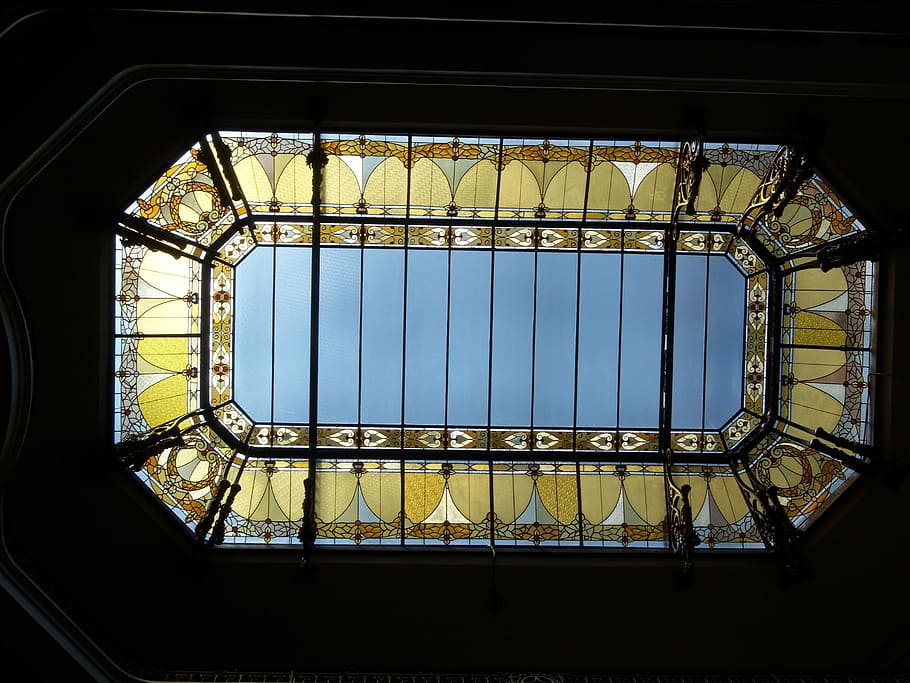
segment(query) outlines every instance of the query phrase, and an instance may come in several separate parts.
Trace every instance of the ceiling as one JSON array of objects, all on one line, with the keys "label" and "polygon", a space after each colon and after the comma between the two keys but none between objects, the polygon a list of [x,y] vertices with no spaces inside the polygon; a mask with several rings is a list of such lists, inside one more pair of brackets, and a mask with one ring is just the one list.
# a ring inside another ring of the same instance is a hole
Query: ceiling
[{"label": "ceiling", "polygon": [[3,618],[22,634],[8,661],[71,681],[86,667],[99,680],[155,679],[175,671],[420,672],[731,673],[893,674],[910,671],[909,587],[905,579],[910,489],[892,466],[907,458],[897,428],[907,417],[907,359],[900,354],[909,319],[899,275],[907,250],[886,254],[881,264],[875,424],[879,466],[861,478],[802,538],[808,574],[786,582],[775,558],[718,554],[698,557],[690,585],[676,584],[672,557],[628,553],[599,555],[499,554],[458,552],[339,552],[318,554],[314,572],[302,573],[296,550],[223,548],[196,554],[183,526],[162,513],[153,497],[130,473],[109,464],[111,266],[112,220],[148,183],[151,176],[211,128],[303,128],[316,122],[350,130],[615,134],[687,137],[700,127],[713,140],[813,141],[818,166],[867,225],[885,231],[907,223],[902,151],[910,145],[910,35],[889,11],[869,3],[644,2],[599,16],[550,12],[515,17],[429,11],[424,16],[332,15],[327,8],[293,15],[280,6],[248,12],[86,9],[4,10],[0,51],[6,94],[0,197],[5,269],[0,288],[7,356],[0,409],[9,419],[0,456]]}]

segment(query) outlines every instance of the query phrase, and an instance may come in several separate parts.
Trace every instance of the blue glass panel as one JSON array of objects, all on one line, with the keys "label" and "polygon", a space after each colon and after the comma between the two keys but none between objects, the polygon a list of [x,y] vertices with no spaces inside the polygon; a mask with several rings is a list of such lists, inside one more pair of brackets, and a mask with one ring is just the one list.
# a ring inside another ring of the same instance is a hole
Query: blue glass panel
[{"label": "blue glass panel", "polygon": [[491,253],[487,251],[452,251],[451,258],[448,413],[448,424],[463,426],[479,426],[488,424],[488,395],[490,304]]},{"label": "blue glass panel", "polygon": [[652,428],[658,425],[659,403],[663,254],[625,254],[623,270],[623,293],[621,355],[620,414],[620,428]]},{"label": "blue glass panel", "polygon": [[581,296],[579,310],[578,399],[577,426],[587,428],[617,427],[617,408],[619,333],[620,275],[621,255],[613,253],[591,253],[582,255],[581,270]]},{"label": "blue glass panel", "polygon": [[706,299],[708,263],[707,255],[679,254],[677,260],[675,305],[672,424],[673,429],[702,429],[703,407]]},{"label": "blue glass panel", "polygon": [[578,255],[571,252],[542,252],[538,254],[534,386],[534,426],[547,427],[568,427],[574,425],[575,365],[575,343]]},{"label": "blue glass panel", "polygon": [[364,251],[361,412],[361,422],[368,424],[401,424],[402,359],[404,294],[404,252],[400,250],[370,249]]},{"label": "blue glass panel", "polygon": [[716,257],[711,259],[709,281],[707,359],[707,386],[705,406],[706,428],[719,428],[742,406],[743,398],[744,367],[743,362],[744,350],[746,285],[745,279],[726,258]]},{"label": "blue glass panel", "polygon": [[415,250],[408,252],[407,279],[407,319],[405,397],[405,422],[412,425],[442,425],[445,419],[446,321],[447,312],[448,252],[444,250]]},{"label": "blue glass panel", "polygon": [[276,248],[275,320],[274,422],[305,423],[309,421],[310,368],[311,268],[312,251],[310,247]]},{"label": "blue glass panel", "polygon": [[493,345],[491,399],[491,421],[494,426],[530,426],[534,273],[534,252],[498,252],[495,257],[494,274],[494,305]]},{"label": "blue glass panel", "polygon": [[360,296],[360,250],[323,247],[320,252],[318,406],[318,422],[326,424],[347,424],[357,422],[357,414]]},{"label": "blue glass panel", "polygon": [[273,248],[256,248],[235,268],[235,297],[233,347],[234,351],[234,398],[253,420],[271,422],[272,354],[272,318],[273,272],[275,252]]}]

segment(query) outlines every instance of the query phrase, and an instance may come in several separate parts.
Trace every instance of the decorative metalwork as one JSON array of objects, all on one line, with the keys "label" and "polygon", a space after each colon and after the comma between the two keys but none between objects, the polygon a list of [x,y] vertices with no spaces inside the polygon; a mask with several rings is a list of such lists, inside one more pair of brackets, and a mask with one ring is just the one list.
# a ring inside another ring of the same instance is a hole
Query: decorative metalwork
[{"label": "decorative metalwork", "polygon": [[311,562],[312,550],[318,534],[317,529],[315,509],[315,480],[313,476],[308,476],[304,481],[304,514],[303,523],[300,527],[297,537],[303,545],[303,563],[308,566]]},{"label": "decorative metalwork", "polygon": [[141,435],[126,435],[122,441],[114,445],[113,451],[115,459],[135,471],[139,471],[150,458],[167,448],[178,446],[184,446],[183,433],[178,424],[174,423],[169,425],[160,425]]},{"label": "decorative metalwork", "polygon": [[667,527],[667,536],[671,550],[680,557],[682,565],[682,574],[688,574],[692,569],[694,548],[702,542],[696,534],[694,530],[692,512],[689,495],[692,487],[688,484],[677,485],[674,479],[672,471],[673,463],[673,450],[667,447],[664,451],[664,470],[667,511],[666,523]]},{"label": "decorative metalwork", "polygon": [[673,239],[679,239],[679,218],[682,211],[691,216],[695,214],[695,203],[698,193],[703,173],[710,164],[704,153],[704,144],[700,136],[683,143],[678,161],[676,182],[674,190],[673,213],[672,223],[673,227]]},{"label": "decorative metalwork", "polygon": [[[864,470],[873,457],[875,450],[873,446],[869,444],[858,443],[846,438],[832,434],[822,427],[816,427],[815,432],[816,437],[809,442],[809,446],[835,457],[843,463],[858,471]],[[823,443],[822,440],[832,443],[836,448]]]},{"label": "decorative metalwork", "polygon": [[213,525],[218,518],[222,509],[224,497],[226,493],[231,487],[230,482],[226,479],[222,479],[219,483],[206,509],[205,516],[199,521],[194,532],[194,536],[197,543],[201,544],[206,542],[206,538]]},{"label": "decorative metalwork", "polygon": [[769,550],[782,559],[785,571],[792,576],[798,575],[802,568],[798,547],[800,534],[791,522],[778,496],[778,488],[772,484],[762,484],[755,476],[745,458],[739,452],[734,452],[731,458],[731,468],[764,544]]},{"label": "decorative metalwork", "polygon": [[[130,214],[123,214],[120,220],[121,224],[116,228],[125,248],[136,245],[140,245],[152,251],[158,251],[166,253],[177,259],[187,256],[198,259],[201,251],[192,247],[196,246],[190,241],[175,233],[170,233]],[[185,250],[189,248],[189,253]]]},{"label": "decorative metalwork", "polygon": [[817,253],[817,261],[819,269],[823,272],[827,272],[835,268],[844,267],[863,261],[879,261],[886,251],[906,245],[910,236],[903,227],[888,231],[866,231],[852,234],[838,241],[826,243],[819,247]]},{"label": "decorative metalwork", "polygon": [[[175,420],[156,426],[141,434],[126,434],[122,440],[113,446],[113,456],[116,461],[127,466],[134,471],[139,471],[149,459],[167,449],[185,446],[184,434],[197,426],[192,418],[202,414],[202,411],[194,411]],[[183,421],[189,421],[188,425],[181,427]]]},{"label": "decorative metalwork", "polygon": [[807,151],[794,145],[784,145],[779,148],[751,202],[744,212],[738,226],[738,234],[742,235],[766,215],[780,216],[788,202],[795,196],[801,186],[811,175],[813,168]]},{"label": "decorative metalwork", "polygon": [[227,488],[228,493],[225,500],[217,509],[217,513],[208,542],[209,545],[219,545],[224,542],[226,520],[231,511],[234,500],[242,487],[236,481]]}]

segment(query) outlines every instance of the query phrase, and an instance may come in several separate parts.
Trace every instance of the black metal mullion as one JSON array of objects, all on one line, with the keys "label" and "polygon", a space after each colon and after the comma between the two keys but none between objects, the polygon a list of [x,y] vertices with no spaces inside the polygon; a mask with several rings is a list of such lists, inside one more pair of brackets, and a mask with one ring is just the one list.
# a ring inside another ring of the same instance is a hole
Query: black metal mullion
[{"label": "black metal mullion", "polygon": [[448,417],[449,409],[450,342],[451,320],[451,293],[452,247],[450,243],[446,249],[447,255],[447,286],[446,309],[445,359],[444,390],[444,418],[443,422],[444,446],[445,450],[448,450],[448,433],[449,421]]},{"label": "black metal mullion", "polygon": [[576,495],[578,510],[579,547],[584,547],[584,516],[582,507],[581,476],[581,464],[577,452],[578,412],[578,390],[580,335],[580,313],[582,262],[582,246],[587,216],[587,209],[589,198],[591,168],[592,170],[593,138],[589,142],[587,171],[585,177],[585,188],[581,222],[577,229],[576,242],[576,306],[574,352],[573,387],[572,452],[575,457],[576,475]]},{"label": "black metal mullion", "polygon": [[[401,545],[404,546],[406,540],[404,517],[404,502],[405,498],[404,481],[405,451],[405,398],[407,389],[408,359],[408,263],[410,256],[408,249],[408,235],[405,234],[404,267],[402,293],[403,300],[401,318],[401,450],[400,475],[401,509]],[[410,223],[406,231],[410,228]]]},{"label": "black metal mullion", "polygon": [[780,271],[775,275],[769,272],[767,294],[768,300],[766,334],[767,340],[765,377],[766,381],[765,408],[765,414],[770,417],[779,415],[779,402],[781,382],[781,336],[783,323],[782,312],[783,305],[782,298],[783,294],[782,277]]},{"label": "black metal mullion", "polygon": [[304,545],[304,565],[309,564],[309,554],[317,536],[315,513],[316,470],[318,463],[317,443],[318,439],[318,371],[319,349],[319,311],[321,216],[321,189],[326,158],[322,145],[321,134],[318,126],[314,126],[313,147],[306,160],[313,170],[312,204],[313,210],[312,243],[311,250],[310,373],[308,429],[308,462],[307,477],[304,483],[304,514],[303,521],[298,537]]},{"label": "black metal mullion", "polygon": [[[311,296],[310,329],[311,338],[310,351],[310,377],[308,426],[311,472],[315,465],[315,452],[317,441],[318,405],[319,323],[321,224],[321,188],[323,167],[316,161],[312,164],[313,172],[313,194],[312,198],[313,216],[311,258]],[[314,132],[313,155],[321,150],[321,133],[317,128]]]},{"label": "black metal mullion", "polygon": [[624,223],[620,230],[620,259],[619,282],[619,296],[617,338],[617,367],[616,376],[617,380],[616,395],[616,419],[615,423],[616,435],[616,440],[615,449],[619,454],[620,448],[619,440],[621,420],[621,395],[622,373],[622,351],[623,329],[624,305],[624,281],[625,259],[625,239],[626,227]]},{"label": "black metal mullion", "polygon": [[499,228],[499,207],[501,187],[502,159],[503,155],[504,139],[500,136],[497,167],[496,193],[493,222],[491,229],[490,270],[489,327],[487,407],[487,423],[486,427],[489,481],[489,506],[488,517],[490,526],[489,533],[489,541],[491,549],[495,547],[496,534],[495,530],[494,481],[494,456],[490,447],[492,440],[492,383],[493,361],[494,311],[496,239],[496,235]]},{"label": "black metal mullion", "polygon": [[358,373],[357,396],[357,416],[356,420],[357,428],[357,433],[361,435],[362,423],[362,411],[363,359],[363,324],[364,302],[364,275],[365,247],[361,243],[360,250],[359,301],[358,340]]},{"label": "black metal mullion", "polygon": [[538,256],[539,252],[535,248],[534,255],[534,268],[532,290],[532,333],[531,364],[530,408],[530,416],[529,423],[530,439],[529,448],[533,450],[534,441],[535,419],[535,412],[534,408],[535,402],[536,350],[537,314],[538,286]]},{"label": "black metal mullion", "polygon": [[660,410],[658,430],[659,451],[664,452],[671,447],[673,372],[673,357],[674,349],[673,336],[675,320],[676,260],[676,242],[672,239],[671,230],[667,229],[665,243],[662,313],[660,391]]},{"label": "black metal mullion", "polygon": [[405,487],[405,415],[406,379],[407,315],[408,275],[410,232],[411,227],[410,212],[411,185],[413,161],[413,135],[408,135],[407,200],[407,205],[405,211],[405,218],[403,266],[403,297],[402,320],[401,392],[400,415],[401,424],[400,429],[400,440],[401,448],[399,464],[399,489],[401,505],[399,512],[401,519],[401,528],[399,534],[400,545],[404,547],[406,540],[406,531],[404,503],[406,494]]},{"label": "black metal mullion", "polygon": [[[703,340],[703,356],[701,422],[701,435],[702,443],[704,443],[706,424],[707,396],[707,381],[708,351],[710,291],[711,254],[710,249],[712,233],[709,230],[709,234],[708,246],[706,254],[706,267],[705,286]],[[675,336],[675,330],[671,330],[669,333]]]},{"label": "black metal mullion", "polygon": [[269,443],[273,445],[274,437],[275,411],[275,367],[276,345],[276,315],[277,283],[277,247],[274,243],[271,247],[272,253],[272,285],[271,308],[271,325],[270,329],[271,339],[271,365],[270,388],[270,412]]},{"label": "black metal mullion", "polygon": [[799,349],[824,350],[833,350],[847,352],[869,352],[873,350],[869,347],[837,346],[810,344],[781,343],[780,348]]},{"label": "black metal mullion", "polygon": [[[536,367],[537,310],[538,296],[538,267],[540,243],[538,239],[540,221],[536,220],[532,230],[533,269],[532,289],[531,362],[530,405],[529,430],[530,437],[529,446],[529,451],[534,452],[535,411]],[[521,139],[522,147],[526,144],[527,140]]]},{"label": "black metal mullion", "polygon": [[[742,404],[742,409],[746,411],[746,394],[748,382],[747,380],[749,360],[748,354],[749,332],[749,311],[751,286],[750,285],[750,278],[756,276],[751,276],[746,278],[745,282],[743,327],[744,333],[741,347],[742,355],[742,380],[741,384]],[[765,323],[766,337],[769,327],[769,322],[766,317]],[[766,289],[766,305],[767,303],[767,287]]]}]

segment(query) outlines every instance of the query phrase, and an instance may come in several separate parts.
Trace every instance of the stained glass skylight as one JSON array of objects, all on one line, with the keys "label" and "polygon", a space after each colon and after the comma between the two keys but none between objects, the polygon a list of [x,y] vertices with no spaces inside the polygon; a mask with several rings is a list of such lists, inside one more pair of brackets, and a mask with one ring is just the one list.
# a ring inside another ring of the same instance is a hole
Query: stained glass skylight
[{"label": "stained glass skylight", "polygon": [[135,467],[139,477],[202,541],[288,544],[308,525],[315,544],[464,545],[673,548],[674,492],[685,488],[699,547],[766,548],[756,495],[773,486],[793,527],[805,528],[857,474],[860,448],[871,443],[869,385],[873,343],[874,267],[867,260],[831,269],[819,261],[818,247],[852,239],[866,230],[813,168],[776,207],[792,147],[704,142],[695,158],[687,142],[586,139],[219,132],[199,142],[127,209],[116,231],[115,442],[129,442],[159,431],[177,435]]}]

